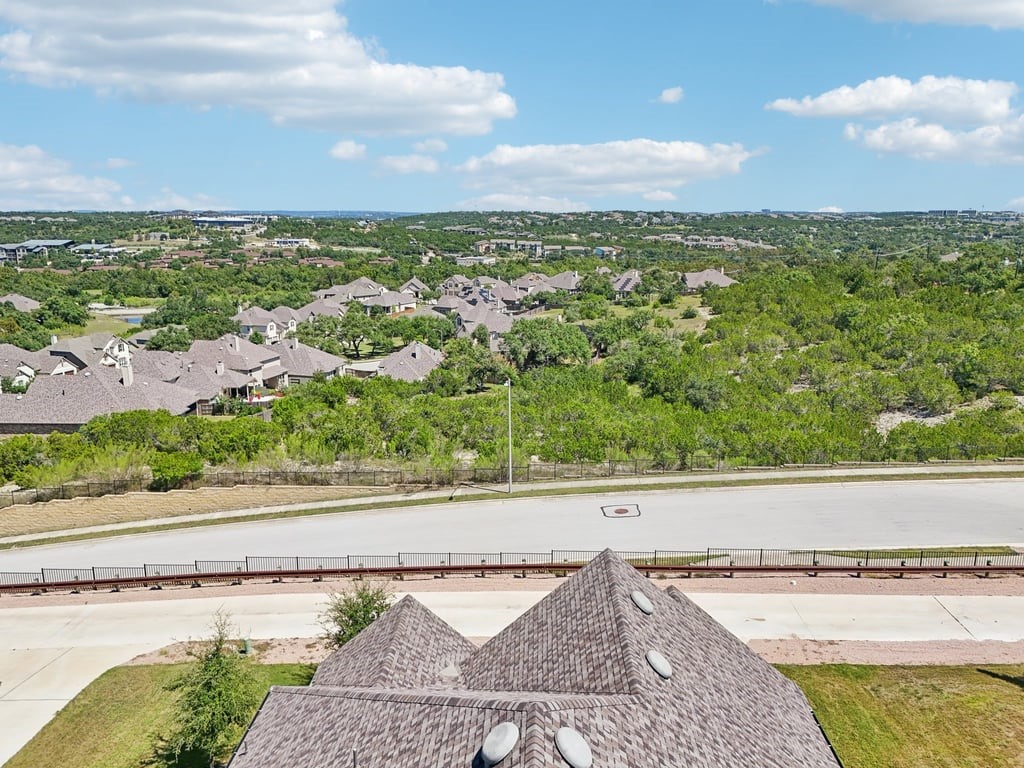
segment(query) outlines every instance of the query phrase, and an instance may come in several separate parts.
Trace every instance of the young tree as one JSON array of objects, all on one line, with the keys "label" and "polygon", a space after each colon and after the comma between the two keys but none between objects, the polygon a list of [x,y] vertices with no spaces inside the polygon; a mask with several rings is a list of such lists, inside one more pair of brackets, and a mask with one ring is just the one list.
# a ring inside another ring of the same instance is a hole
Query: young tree
[{"label": "young tree", "polygon": [[375,583],[360,582],[353,590],[341,592],[332,591],[329,595],[327,605],[318,617],[318,622],[324,631],[321,638],[328,648],[334,650],[339,648],[353,638],[380,616],[390,606],[393,596],[389,587],[383,583]]},{"label": "young tree", "polygon": [[233,627],[229,613],[218,611],[214,616],[211,627],[213,634],[194,655],[195,660],[187,671],[168,688],[180,692],[175,707],[175,727],[166,744],[176,759],[184,752],[198,753],[212,765],[236,744],[243,728],[250,720],[260,701],[262,690],[249,661],[239,656],[229,641]]}]

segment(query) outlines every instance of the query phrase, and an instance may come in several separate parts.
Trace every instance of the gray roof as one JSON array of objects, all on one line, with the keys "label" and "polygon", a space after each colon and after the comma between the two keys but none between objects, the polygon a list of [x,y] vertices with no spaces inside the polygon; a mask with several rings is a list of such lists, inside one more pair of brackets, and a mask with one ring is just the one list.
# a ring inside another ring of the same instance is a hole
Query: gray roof
[{"label": "gray roof", "polygon": [[248,308],[237,313],[231,318],[236,321],[241,325],[252,327],[266,327],[270,323],[274,323],[275,325],[279,322],[276,316],[271,312],[257,306]]},{"label": "gray roof", "polygon": [[[365,632],[326,660],[309,687],[273,687],[231,762],[232,768],[326,768],[352,764],[354,753],[358,766],[401,765],[411,768],[467,767],[481,764],[478,751],[489,732],[501,722],[514,722],[520,735],[500,768],[546,768],[565,765],[553,740],[559,727],[572,727],[590,745],[596,766],[641,768],[747,766],[782,768],[838,768],[838,764],[801,691],[673,587],[662,591],[611,552],[607,550],[498,635],[476,650],[458,641],[453,630],[410,599],[395,606]],[[671,664],[672,674],[665,680],[646,660],[649,650],[656,650]],[[629,596],[640,590],[654,606],[651,616],[642,612]]]},{"label": "gray roof", "polygon": [[411,304],[415,305],[416,301],[416,297],[411,293],[387,291],[379,295],[373,295],[360,301],[365,306],[378,306],[388,308],[392,308],[404,305]]},{"label": "gray roof", "polygon": [[491,333],[503,334],[511,329],[514,320],[509,316],[495,312],[483,306],[469,306],[457,311],[456,315],[462,320],[462,326],[460,331],[461,335],[470,335],[478,325],[485,325]]},{"label": "gray roof", "polygon": [[399,288],[400,292],[407,292],[419,294],[429,290],[429,287],[415,276],[414,276]]},{"label": "gray roof", "polygon": [[642,275],[639,270],[631,269],[615,277],[612,281],[612,288],[618,293],[624,293],[633,292],[642,280]]},{"label": "gray roof", "polygon": [[684,272],[685,285],[690,289],[698,289],[708,285],[726,287],[737,283],[737,281],[729,277],[722,271],[714,269],[707,269],[697,272]]},{"label": "gray roof", "polygon": [[119,369],[97,366],[88,372],[70,376],[36,376],[24,395],[0,394],[0,425],[49,425],[55,427],[78,427],[96,416],[133,410],[152,410],[165,409],[174,414],[186,414],[198,400],[196,392],[185,387],[164,382],[158,379],[136,375],[131,387],[122,384],[122,373]]},{"label": "gray roof", "polygon": [[345,359],[304,344],[292,337],[272,347],[280,355],[281,363],[288,371],[290,375],[305,378],[310,378],[318,372],[329,373],[338,372],[346,363]]},{"label": "gray roof", "polygon": [[557,274],[549,278],[547,282],[551,289],[557,290],[574,291],[578,289],[582,279],[577,271],[566,271]]},{"label": "gray roof", "polygon": [[308,320],[312,317],[321,316],[340,317],[344,314],[347,304],[329,299],[317,299],[296,310],[300,322]]},{"label": "gray roof", "polygon": [[382,359],[377,369],[377,374],[388,376],[394,379],[409,382],[421,381],[443,362],[443,354],[423,343],[414,341],[402,349]]},{"label": "gray roof", "polygon": [[337,301],[350,301],[381,294],[385,290],[384,286],[366,277],[361,277],[349,283],[314,292],[315,298],[333,298]]},{"label": "gray roof", "polygon": [[17,310],[23,312],[31,312],[39,309],[41,305],[38,301],[22,295],[14,293],[10,293],[0,297],[0,304],[9,303]]}]

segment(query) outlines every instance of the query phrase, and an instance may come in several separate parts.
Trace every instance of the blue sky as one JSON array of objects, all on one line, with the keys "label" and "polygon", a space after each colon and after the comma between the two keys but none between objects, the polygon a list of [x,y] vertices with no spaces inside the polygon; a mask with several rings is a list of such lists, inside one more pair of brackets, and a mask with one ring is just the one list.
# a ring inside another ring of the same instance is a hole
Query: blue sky
[{"label": "blue sky", "polygon": [[0,0],[0,209],[166,209],[170,208],[450,210],[454,209],[891,210],[942,208],[1024,209],[1024,55],[1024,0],[639,0],[627,5],[600,0],[497,3],[463,0],[48,0]]}]

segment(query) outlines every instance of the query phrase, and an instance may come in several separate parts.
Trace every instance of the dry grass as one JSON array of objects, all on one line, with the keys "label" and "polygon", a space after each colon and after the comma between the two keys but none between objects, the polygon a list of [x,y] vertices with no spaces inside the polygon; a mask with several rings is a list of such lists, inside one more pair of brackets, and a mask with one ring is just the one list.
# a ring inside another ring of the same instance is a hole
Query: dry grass
[{"label": "dry grass", "polygon": [[17,505],[0,509],[0,537],[73,529],[118,523],[161,519],[203,513],[369,496],[393,490],[339,487],[273,486],[239,486],[231,488],[208,488],[160,493],[136,492],[120,495],[110,495],[96,498],[86,497],[27,505]]}]

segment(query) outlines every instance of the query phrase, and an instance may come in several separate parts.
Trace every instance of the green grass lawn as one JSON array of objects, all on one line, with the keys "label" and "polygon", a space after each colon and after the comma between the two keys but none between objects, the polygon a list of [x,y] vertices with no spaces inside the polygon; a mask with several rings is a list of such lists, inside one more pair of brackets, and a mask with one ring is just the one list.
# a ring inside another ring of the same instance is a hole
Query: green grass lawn
[{"label": "green grass lawn", "polygon": [[[161,733],[166,733],[171,723],[174,694],[165,690],[166,685],[183,673],[184,664],[117,667],[103,674],[74,699],[34,738],[6,764],[4,768],[161,768],[174,764],[155,756],[155,741]],[[272,685],[306,685],[311,677],[312,668],[307,664],[288,665],[260,665],[256,668],[268,687]],[[177,768],[206,768],[205,764],[183,757]]]},{"label": "green grass lawn", "polygon": [[116,317],[101,315],[91,315],[85,326],[70,326],[62,329],[56,334],[61,338],[77,337],[96,333],[105,332],[121,336],[129,336],[141,330],[141,326],[128,323]]},{"label": "green grass lawn", "polygon": [[963,555],[1014,555],[1019,553],[1013,547],[1001,546],[980,546],[974,547],[968,546],[936,548],[915,548],[855,550],[817,550],[817,554],[826,554],[840,557],[863,558],[866,550],[872,559],[905,559],[910,560],[923,554],[925,558],[948,555],[952,556]]},{"label": "green grass lawn", "polygon": [[1024,666],[938,667],[886,667],[832,665],[824,666],[782,666],[778,668],[802,688],[810,700],[823,727],[846,768],[1019,768],[1024,765]]}]

